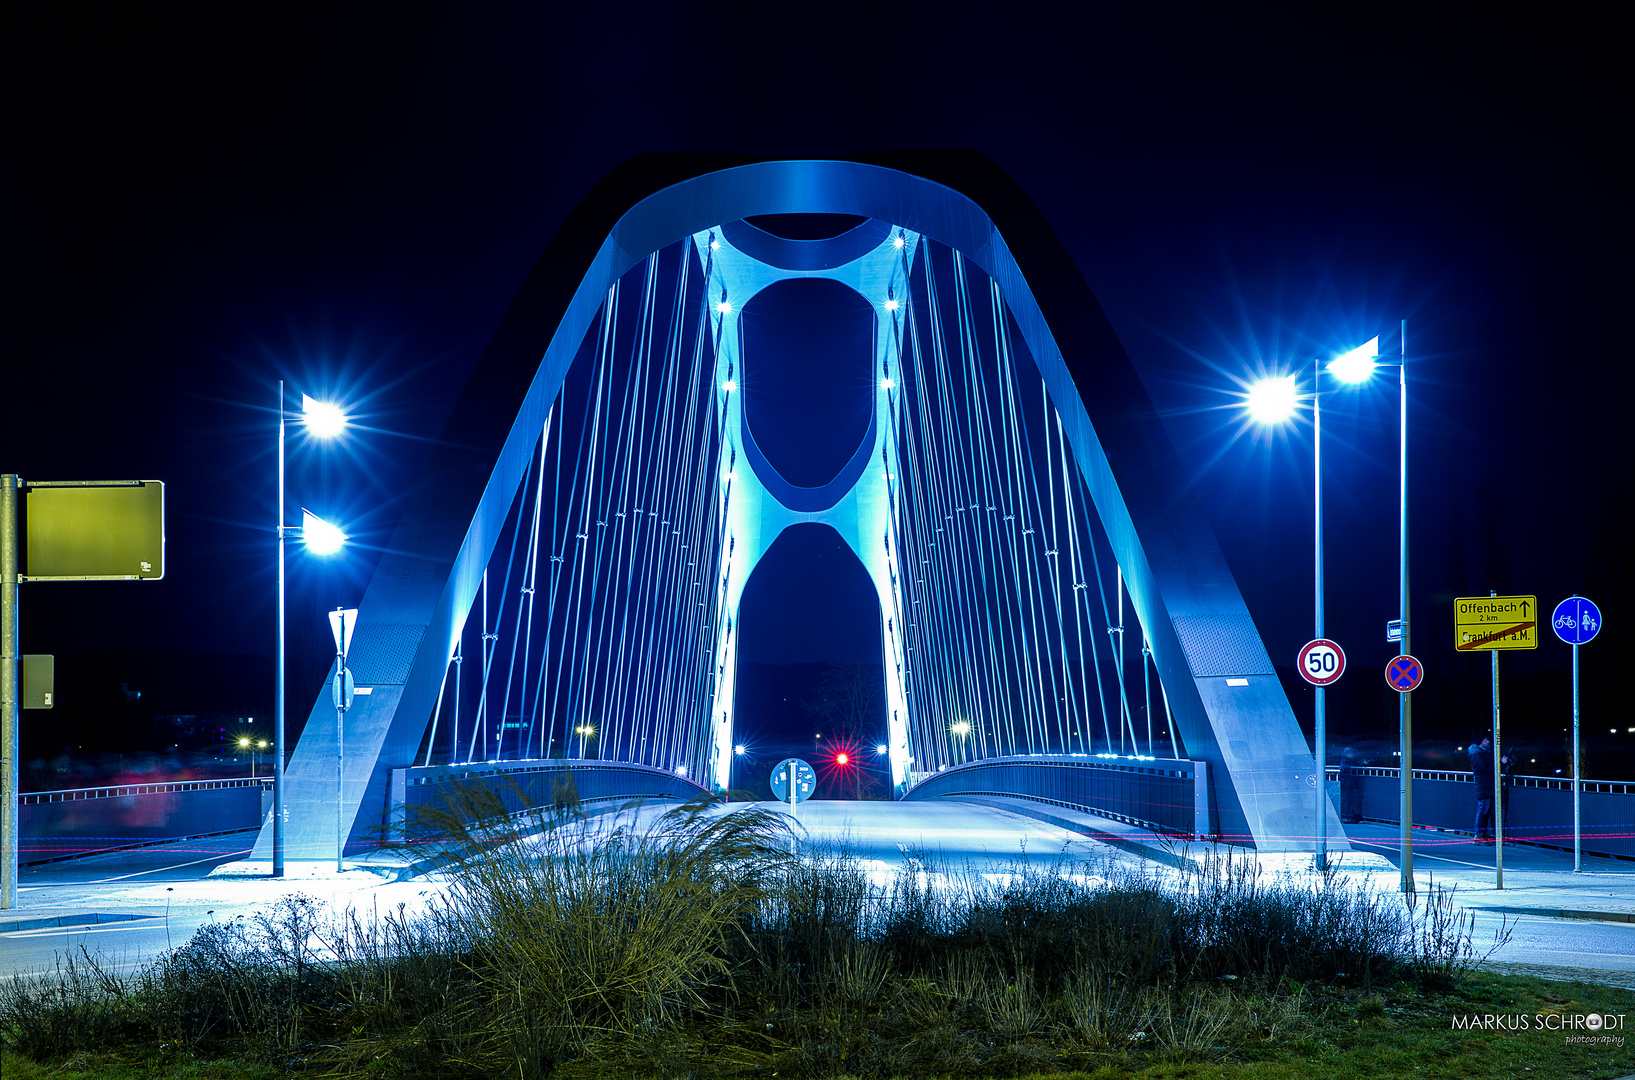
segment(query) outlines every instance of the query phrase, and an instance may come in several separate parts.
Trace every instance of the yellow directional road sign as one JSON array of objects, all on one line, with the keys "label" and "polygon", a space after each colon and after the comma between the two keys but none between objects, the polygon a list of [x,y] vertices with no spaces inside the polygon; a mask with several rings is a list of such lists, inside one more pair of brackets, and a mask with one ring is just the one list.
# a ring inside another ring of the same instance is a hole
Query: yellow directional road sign
[{"label": "yellow directional road sign", "polygon": [[1535,595],[1459,598],[1455,600],[1456,650],[1461,651],[1486,651],[1532,649],[1537,648],[1539,613]]}]

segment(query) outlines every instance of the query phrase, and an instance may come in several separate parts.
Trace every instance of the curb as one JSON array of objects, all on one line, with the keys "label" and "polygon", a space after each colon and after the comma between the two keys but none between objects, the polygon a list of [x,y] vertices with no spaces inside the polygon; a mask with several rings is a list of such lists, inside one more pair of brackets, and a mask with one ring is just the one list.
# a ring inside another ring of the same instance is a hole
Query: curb
[{"label": "curb", "polygon": [[156,915],[146,914],[138,914],[98,913],[92,912],[54,916],[46,916],[18,919],[0,922],[0,933],[12,932],[53,927],[64,927],[108,923],[145,919],[160,918]]},{"label": "curb", "polygon": [[1464,904],[1467,909],[1499,913],[1622,923],[1635,923],[1635,913],[1629,912],[1499,906]]}]

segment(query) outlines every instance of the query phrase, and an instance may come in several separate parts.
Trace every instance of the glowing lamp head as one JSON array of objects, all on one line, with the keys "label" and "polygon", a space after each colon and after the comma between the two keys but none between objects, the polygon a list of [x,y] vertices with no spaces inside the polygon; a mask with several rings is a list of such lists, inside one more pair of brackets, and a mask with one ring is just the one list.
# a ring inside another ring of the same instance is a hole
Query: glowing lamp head
[{"label": "glowing lamp head", "polygon": [[247,737],[240,737],[238,745],[242,748],[249,748],[251,744],[251,740]]},{"label": "glowing lamp head", "polygon": [[320,438],[331,438],[339,435],[346,425],[347,418],[339,406],[331,403],[320,402],[303,393],[303,421],[308,431],[313,435]]},{"label": "glowing lamp head", "polygon": [[1371,377],[1375,369],[1378,352],[1378,336],[1364,344],[1337,357],[1327,365],[1327,370],[1340,381],[1352,384],[1362,383]]},{"label": "glowing lamp head", "polygon": [[899,307],[899,302],[895,299],[889,299],[885,301],[884,306],[887,311],[896,312]]},{"label": "glowing lamp head", "polygon": [[950,728],[950,731],[957,736],[964,736],[969,734],[971,730],[971,726],[969,722],[961,720],[953,723]]},{"label": "glowing lamp head", "polygon": [[844,766],[849,763],[849,754],[843,751],[836,754],[835,761],[837,765]]},{"label": "glowing lamp head", "polygon": [[1269,425],[1284,422],[1294,414],[1298,401],[1298,388],[1294,376],[1266,377],[1251,385],[1246,396],[1245,405],[1252,419],[1257,423]]},{"label": "glowing lamp head", "polygon": [[734,754],[741,756],[747,754],[747,747],[743,744],[737,744],[734,748]]},{"label": "glowing lamp head", "polygon": [[337,526],[319,518],[307,510],[303,509],[302,539],[310,551],[318,555],[330,555],[340,550],[349,537]]},{"label": "glowing lamp head", "polygon": [[716,311],[720,314],[726,315],[732,311],[730,302],[723,300],[716,305]]},{"label": "glowing lamp head", "polygon": [[896,384],[894,379],[889,377],[881,378],[880,385],[883,390],[891,390],[895,388]]},{"label": "glowing lamp head", "polygon": [[688,775],[688,771],[687,766],[684,764],[676,766],[675,772],[678,776],[685,777]]},{"label": "glowing lamp head", "polygon": [[728,379],[721,384],[724,391],[728,393],[736,392],[737,387],[736,380]]},{"label": "glowing lamp head", "polygon": [[903,236],[899,235],[893,239],[893,246],[897,249],[903,249],[907,243]]},{"label": "glowing lamp head", "polygon": [[887,744],[879,744],[875,749],[876,755],[886,755],[889,751]]}]

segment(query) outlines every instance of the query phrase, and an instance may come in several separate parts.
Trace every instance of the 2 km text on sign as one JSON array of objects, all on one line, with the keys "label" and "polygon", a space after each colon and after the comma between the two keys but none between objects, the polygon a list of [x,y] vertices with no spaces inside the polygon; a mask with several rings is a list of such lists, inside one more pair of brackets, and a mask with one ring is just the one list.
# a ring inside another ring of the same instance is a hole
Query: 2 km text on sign
[{"label": "2 km text on sign", "polygon": [[1535,649],[1538,642],[1538,608],[1536,597],[1528,595],[1460,598],[1455,600],[1456,650],[1461,651],[1485,651]]}]

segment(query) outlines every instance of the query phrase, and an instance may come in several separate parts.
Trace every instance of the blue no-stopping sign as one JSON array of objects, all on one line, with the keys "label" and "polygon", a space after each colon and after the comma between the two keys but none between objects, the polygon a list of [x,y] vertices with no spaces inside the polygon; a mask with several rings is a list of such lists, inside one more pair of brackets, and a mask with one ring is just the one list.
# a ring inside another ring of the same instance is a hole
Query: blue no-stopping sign
[{"label": "blue no-stopping sign", "polygon": [[1601,629],[1602,617],[1598,607],[1590,600],[1575,596],[1562,601],[1555,609],[1552,616],[1552,626],[1557,636],[1563,641],[1571,645],[1582,645],[1593,639]]},{"label": "blue no-stopping sign", "polygon": [[1387,664],[1385,671],[1385,679],[1392,688],[1402,693],[1410,692],[1418,686],[1423,677],[1424,671],[1422,664],[1417,658],[1407,654],[1401,654]]}]

